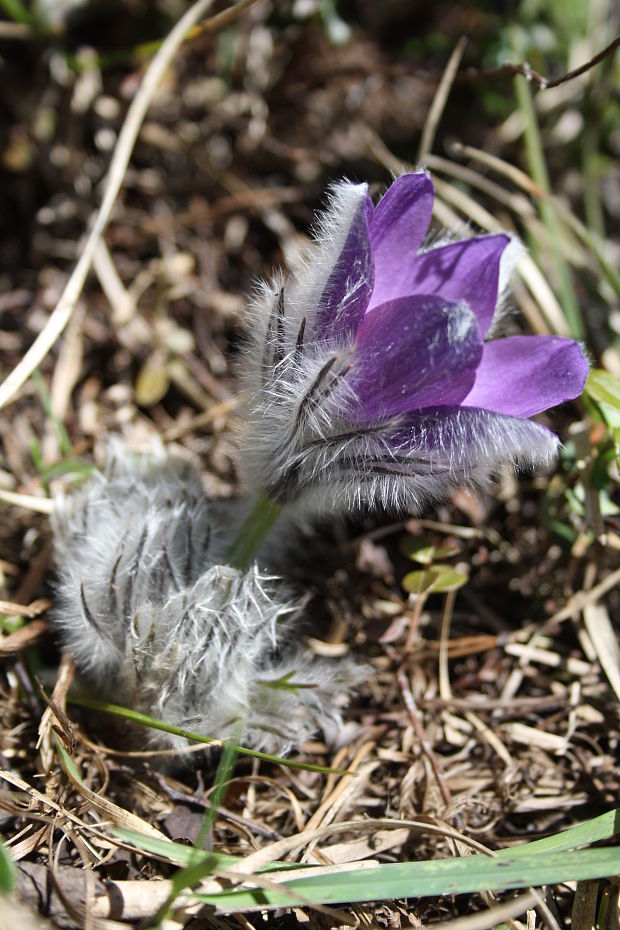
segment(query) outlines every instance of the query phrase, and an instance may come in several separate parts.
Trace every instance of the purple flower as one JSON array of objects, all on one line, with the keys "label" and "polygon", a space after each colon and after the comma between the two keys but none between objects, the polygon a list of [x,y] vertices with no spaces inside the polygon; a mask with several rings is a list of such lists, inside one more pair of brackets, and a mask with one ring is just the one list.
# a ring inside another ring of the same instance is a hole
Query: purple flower
[{"label": "purple flower", "polygon": [[290,279],[264,287],[255,302],[254,338],[245,358],[251,434],[243,456],[250,485],[279,501],[297,503],[308,509],[345,508],[364,503],[393,507],[418,506],[426,499],[443,495],[456,485],[484,481],[503,464],[536,465],[550,461],[558,446],[557,436],[526,418],[581,394],[589,366],[578,343],[556,336],[520,336],[484,342],[520,246],[505,234],[476,237],[427,248],[424,243],[431,217],[434,186],[425,173],[400,176],[375,208],[364,185],[341,183],[333,188],[330,201],[302,270]]}]

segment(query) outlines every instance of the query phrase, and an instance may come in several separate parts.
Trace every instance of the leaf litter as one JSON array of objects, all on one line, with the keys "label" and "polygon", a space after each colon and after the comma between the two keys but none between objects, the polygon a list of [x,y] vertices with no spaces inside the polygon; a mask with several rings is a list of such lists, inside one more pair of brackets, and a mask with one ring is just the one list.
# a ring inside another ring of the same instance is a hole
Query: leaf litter
[{"label": "leaf litter", "polygon": [[[514,228],[534,239],[513,297],[524,318],[508,317],[507,331],[566,332],[562,309],[538,263],[548,244],[531,210],[540,194],[527,174],[510,172],[519,153],[488,120],[474,132],[451,105],[450,74],[435,95],[447,57],[428,55],[422,68],[405,55],[392,55],[380,13],[362,13],[346,46],[333,47],[318,20],[279,19],[268,3],[258,3],[218,38],[205,33],[183,44],[153,98],[115,209],[65,336],[41,361],[40,387],[28,380],[0,419],[2,662],[0,829],[17,873],[16,900],[32,912],[40,906],[57,927],[115,927],[149,920],[167,903],[182,849],[191,851],[210,803],[219,756],[193,752],[177,767],[175,754],[136,749],[135,732],[110,717],[66,703],[73,671],[57,654],[47,629],[50,544],[47,517],[50,494],[81,479],[76,463],[101,464],[106,434],[117,432],[137,442],[164,435],[201,462],[206,490],[216,498],[239,492],[230,436],[235,382],[232,364],[243,328],[244,298],[254,277],[295,255],[329,178],[358,175],[382,190],[412,156],[422,133],[445,153],[446,128],[481,150],[492,140],[493,164],[469,151],[469,175],[459,171],[464,149],[450,160],[429,154],[438,187],[437,219],[451,227]],[[567,448],[557,473],[503,482],[495,494],[458,495],[421,519],[327,523],[297,551],[290,572],[312,597],[311,641],[317,654],[350,652],[370,663],[373,673],[346,708],[343,728],[303,744],[298,759],[348,774],[295,770],[239,757],[211,816],[204,850],[240,859],[212,861],[204,893],[227,888],[274,858],[326,870],[468,856],[473,846],[496,851],[564,830],[614,808],[619,794],[617,668],[613,618],[618,612],[618,510],[603,517],[598,493],[581,509],[566,495],[605,450],[600,424],[577,405],[552,414]],[[126,110],[143,73],[134,63],[72,71],[62,51],[50,46],[48,58],[29,48],[32,81],[11,46],[6,53],[16,87],[1,90],[10,117],[2,169],[16,182],[6,211],[0,270],[3,375],[16,367],[56,306],[74,261]],[[614,910],[614,885],[600,880],[593,903],[590,882],[553,884],[546,897],[478,894],[400,898],[317,910],[301,893],[293,906],[269,911],[269,925],[285,926],[287,919],[319,926],[423,926],[474,918],[482,928],[501,920],[528,926],[588,926],[581,914]],[[594,308],[589,335],[610,375],[617,375],[601,313],[615,305],[602,257],[569,239],[565,196],[557,212],[566,233],[557,245]],[[236,917],[203,905],[184,890],[163,925],[262,926],[267,911]],[[413,566],[405,550],[442,552],[439,564],[468,580],[458,591],[402,587]],[[606,470],[610,501],[618,501],[617,470]],[[258,881],[266,896],[275,890],[268,872]],[[561,174],[553,190],[572,190]],[[30,105],[16,107],[17,86]]]}]

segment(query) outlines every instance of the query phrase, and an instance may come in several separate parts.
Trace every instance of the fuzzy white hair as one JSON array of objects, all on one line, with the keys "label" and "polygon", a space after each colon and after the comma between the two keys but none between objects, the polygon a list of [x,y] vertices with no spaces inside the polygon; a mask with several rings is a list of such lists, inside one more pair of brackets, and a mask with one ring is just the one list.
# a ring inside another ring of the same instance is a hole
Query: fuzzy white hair
[{"label": "fuzzy white hair", "polygon": [[[442,499],[457,485],[484,484],[506,463],[521,468],[549,465],[560,443],[552,433],[532,421],[462,407],[451,408],[359,423],[346,414],[354,405],[354,391],[346,378],[355,361],[353,336],[344,334],[334,337],[320,333],[320,297],[326,281],[337,266],[347,233],[366,196],[366,186],[343,183],[333,186],[328,207],[317,228],[315,242],[300,271],[286,279],[281,275],[258,286],[250,306],[251,324],[240,374],[248,400],[241,440],[240,466],[247,485],[254,493],[265,492],[301,517],[376,506],[392,510],[419,509],[428,501]],[[502,298],[513,266],[521,252],[521,245],[514,239],[505,251],[499,268]],[[459,325],[469,326],[471,313],[464,305],[456,310],[453,340],[457,344]]]},{"label": "fuzzy white hair", "polygon": [[[333,690],[347,688],[358,675],[352,662],[336,663],[308,658],[293,642],[303,601],[286,598],[275,578],[260,573],[256,566],[244,572],[218,564],[207,570],[191,588],[171,596],[164,604],[142,603],[127,634],[125,654],[121,667],[121,688],[136,708],[169,723],[217,738],[239,737],[251,747],[281,755],[313,733],[322,722],[340,719]],[[181,738],[162,734],[164,743],[183,745]]]},{"label": "fuzzy white hair", "polygon": [[[164,722],[219,739],[235,736],[255,748],[281,754],[313,733],[322,721],[339,720],[338,694],[359,680],[361,672],[354,662],[317,660],[306,655],[299,645],[299,626],[304,599],[294,598],[278,578],[261,573],[254,565],[244,573],[221,563],[222,534],[213,525],[210,502],[204,496],[198,475],[190,465],[163,452],[149,456],[134,456],[117,447],[104,474],[97,473],[74,495],[58,500],[53,522],[59,599],[54,620],[65,646],[73,653],[78,668],[117,703],[125,703]],[[159,732],[153,742],[165,746],[183,745],[185,740]]]}]

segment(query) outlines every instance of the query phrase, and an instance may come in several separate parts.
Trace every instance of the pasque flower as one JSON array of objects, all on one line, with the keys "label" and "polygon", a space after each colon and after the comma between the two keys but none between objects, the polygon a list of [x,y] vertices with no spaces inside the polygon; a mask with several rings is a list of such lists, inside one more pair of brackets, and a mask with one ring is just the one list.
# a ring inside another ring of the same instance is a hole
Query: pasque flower
[{"label": "pasque flower", "polygon": [[302,270],[288,280],[279,279],[261,289],[255,298],[253,334],[244,362],[250,424],[242,458],[250,488],[281,504],[293,503],[308,512],[378,504],[389,507],[418,506],[426,499],[441,496],[457,484],[482,482],[502,464],[535,465],[547,462],[557,450],[558,437],[528,417],[580,394],[587,374],[587,362],[578,343],[556,336],[521,336],[485,341],[520,245],[505,234],[475,237],[428,247],[424,245],[432,212],[433,184],[423,172],[398,177],[375,208],[364,184],[336,184]]},{"label": "pasque flower", "polygon": [[[58,578],[55,623],[78,668],[107,696],[163,721],[217,739],[236,737],[258,750],[281,753],[312,734],[318,725],[339,721],[339,697],[365,673],[351,660],[318,659],[305,654],[299,643],[300,614],[305,600],[293,596],[281,580],[251,567],[243,571],[221,563],[221,535],[216,507],[203,495],[198,474],[189,464],[162,451],[152,455],[130,455],[117,444],[105,474],[96,473],[75,495],[58,499],[53,521]],[[159,732],[155,739],[164,746],[183,744],[184,740]]]},{"label": "pasque flower", "polygon": [[114,697],[163,720],[217,738],[244,735],[254,747],[280,752],[312,732],[317,721],[338,720],[337,693],[364,674],[352,661],[332,663],[305,656],[296,644],[301,606],[276,579],[251,564],[270,524],[287,504],[291,513],[352,509],[361,505],[417,506],[459,484],[482,482],[502,464],[543,464],[556,452],[558,437],[528,417],[579,395],[587,375],[587,362],[577,342],[553,336],[522,336],[486,341],[519,244],[502,234],[424,246],[434,198],[429,176],[421,172],[398,178],[375,209],[364,185],[341,183],[332,189],[331,201],[301,272],[261,288],[254,302],[254,328],[243,366],[249,400],[241,463],[256,504],[231,545],[226,536],[236,528],[233,514],[218,520],[216,506],[205,499],[196,471],[162,452],[142,460],[117,450],[106,473],[95,477],[72,498],[58,501],[54,526],[59,584],[56,623],[79,668]]}]

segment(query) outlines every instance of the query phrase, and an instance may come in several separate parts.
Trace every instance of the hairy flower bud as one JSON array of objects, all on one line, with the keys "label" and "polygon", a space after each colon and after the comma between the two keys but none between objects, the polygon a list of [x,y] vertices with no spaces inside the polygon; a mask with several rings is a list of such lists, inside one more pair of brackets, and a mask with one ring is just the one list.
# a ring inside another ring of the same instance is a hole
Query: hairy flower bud
[{"label": "hairy flower bud", "polygon": [[[117,448],[105,475],[95,475],[75,496],[59,501],[54,518],[55,555],[59,578],[55,623],[81,671],[94,680],[103,693],[159,720],[217,739],[234,737],[257,749],[281,754],[310,735],[323,723],[339,719],[339,695],[359,679],[362,671],[351,661],[318,660],[307,655],[299,645],[299,626],[304,600],[293,597],[279,579],[260,572],[254,564],[245,572],[219,563],[219,541],[211,517],[211,507],[191,466],[162,452],[154,456],[132,456]],[[158,731],[155,741],[163,745],[182,745],[184,740]]]}]

